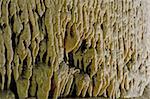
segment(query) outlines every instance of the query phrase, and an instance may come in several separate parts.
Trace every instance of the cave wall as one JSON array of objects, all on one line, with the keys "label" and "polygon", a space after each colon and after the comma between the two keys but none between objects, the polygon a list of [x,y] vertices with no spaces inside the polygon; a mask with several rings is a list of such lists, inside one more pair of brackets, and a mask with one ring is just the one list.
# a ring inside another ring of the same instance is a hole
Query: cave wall
[{"label": "cave wall", "polygon": [[10,99],[16,98],[21,99],[33,97],[40,99],[56,98],[61,97],[98,97],[100,96],[114,98],[125,97],[123,98],[137,97],[142,95],[145,88],[148,84],[150,79],[150,68],[149,64],[150,60],[149,58],[150,54],[149,40],[150,34],[148,26],[149,26],[148,1],[144,0],[0,0],[0,84],[1,92],[0,97],[4,98],[5,97],[10,97]]}]

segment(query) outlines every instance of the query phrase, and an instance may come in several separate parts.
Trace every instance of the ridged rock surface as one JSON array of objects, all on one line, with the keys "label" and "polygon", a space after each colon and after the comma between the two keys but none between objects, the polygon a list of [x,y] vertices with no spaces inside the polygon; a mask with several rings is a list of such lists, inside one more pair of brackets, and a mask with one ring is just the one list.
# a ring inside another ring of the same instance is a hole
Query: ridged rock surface
[{"label": "ridged rock surface", "polygon": [[150,36],[148,26],[148,4],[146,0],[0,0],[0,87],[1,91],[0,98],[3,99],[33,99],[31,98],[43,99],[63,97],[100,97],[100,96],[112,98],[117,98],[122,97],[124,98],[137,97],[142,95],[145,88],[150,81],[150,40]]}]

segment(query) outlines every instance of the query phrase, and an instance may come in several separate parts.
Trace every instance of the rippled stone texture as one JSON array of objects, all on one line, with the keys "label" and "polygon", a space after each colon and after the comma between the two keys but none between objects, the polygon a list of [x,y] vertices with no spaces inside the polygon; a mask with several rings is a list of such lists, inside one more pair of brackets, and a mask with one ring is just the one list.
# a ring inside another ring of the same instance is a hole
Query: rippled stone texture
[{"label": "rippled stone texture", "polygon": [[27,98],[31,99],[35,97],[41,99],[64,97],[97,97],[101,96],[113,98],[117,98],[121,97],[125,98],[141,96],[145,88],[150,81],[150,53],[150,49],[148,46],[148,39],[149,37],[147,25],[148,21],[147,4],[146,0],[0,0],[0,84],[1,92],[0,97],[6,99],[6,97],[21,99]]}]

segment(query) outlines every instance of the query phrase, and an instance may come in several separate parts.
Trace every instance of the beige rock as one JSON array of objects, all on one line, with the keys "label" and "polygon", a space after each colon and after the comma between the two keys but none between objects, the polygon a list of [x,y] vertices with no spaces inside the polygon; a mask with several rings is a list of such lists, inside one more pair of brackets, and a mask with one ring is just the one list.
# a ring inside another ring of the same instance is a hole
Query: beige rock
[{"label": "beige rock", "polygon": [[[142,96],[146,87],[150,82],[150,40],[150,30],[149,26],[150,24],[149,15],[150,2],[147,0],[0,0],[0,88],[2,92],[0,95],[3,98],[9,96],[9,89],[12,97],[19,97],[20,99],[27,98],[34,98],[43,99],[65,97],[99,97],[101,96],[111,98],[129,98]],[[13,91],[17,89],[17,93]]]}]

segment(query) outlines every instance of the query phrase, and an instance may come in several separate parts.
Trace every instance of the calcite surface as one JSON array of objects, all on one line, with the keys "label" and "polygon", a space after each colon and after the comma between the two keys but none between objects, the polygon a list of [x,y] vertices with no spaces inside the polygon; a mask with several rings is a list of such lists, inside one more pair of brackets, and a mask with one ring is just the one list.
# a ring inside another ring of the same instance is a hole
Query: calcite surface
[{"label": "calcite surface", "polygon": [[148,27],[150,23],[149,18],[150,17],[149,4],[148,0],[0,0],[0,91],[1,89],[0,99],[46,99],[51,98],[56,99],[60,97],[93,97],[124,98],[129,98],[142,96],[145,88],[150,82],[150,30]]}]

